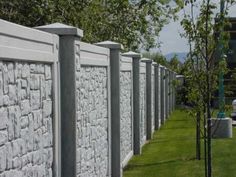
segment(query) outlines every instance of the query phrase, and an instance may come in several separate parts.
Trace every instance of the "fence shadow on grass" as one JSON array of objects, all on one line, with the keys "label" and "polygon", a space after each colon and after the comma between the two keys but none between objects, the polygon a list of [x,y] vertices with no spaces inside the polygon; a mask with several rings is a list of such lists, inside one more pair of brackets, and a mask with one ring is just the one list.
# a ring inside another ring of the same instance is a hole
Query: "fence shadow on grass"
[{"label": "fence shadow on grass", "polygon": [[179,158],[166,160],[153,163],[149,163],[137,164],[130,164],[125,167],[124,170],[129,170],[137,167],[142,168],[154,166],[163,165],[180,162],[187,161],[193,161],[197,159],[195,157],[191,157],[189,158]]},{"label": "fence shadow on grass", "polygon": [[159,138],[156,140],[149,141],[147,144],[163,143],[176,142],[190,141],[194,141],[193,137],[183,137],[179,138]]}]

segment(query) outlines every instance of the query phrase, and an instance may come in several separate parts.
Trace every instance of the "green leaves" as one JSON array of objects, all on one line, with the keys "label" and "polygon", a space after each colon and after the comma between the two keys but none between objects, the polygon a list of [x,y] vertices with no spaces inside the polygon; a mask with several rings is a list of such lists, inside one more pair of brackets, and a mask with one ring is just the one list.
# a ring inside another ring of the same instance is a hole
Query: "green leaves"
[{"label": "green leaves", "polygon": [[153,47],[157,47],[159,43],[157,39],[158,35],[164,24],[166,24],[170,18],[176,17],[175,15],[179,8],[180,0],[175,7],[169,5],[170,0],[93,0],[27,0],[0,0],[0,18],[20,24],[32,27],[57,22],[66,23],[66,24],[75,26],[84,30],[84,34],[83,41],[94,43],[105,40],[113,40],[122,43],[127,50],[134,50],[140,48],[144,48],[148,50]]},{"label": "green leaves", "polygon": [[[203,108],[213,99],[216,92],[218,88],[219,73],[228,74],[228,70],[227,65],[226,58],[222,59],[220,49],[225,55],[228,51],[228,41],[230,37],[228,32],[224,31],[225,27],[229,24],[226,18],[227,12],[231,3],[236,3],[228,0],[225,1],[225,9],[222,14],[215,14],[214,12],[217,8],[216,4],[212,0],[206,1],[200,1],[186,0],[184,8],[185,8],[185,14],[184,18],[181,23],[185,33],[181,35],[188,39],[190,50],[189,56],[183,67],[182,74],[185,75],[186,81],[185,87],[186,95],[186,102],[192,104],[194,108],[203,112],[204,110]],[[195,8],[198,3],[200,12],[198,16],[195,16]],[[226,89],[228,93],[230,91]]]},{"label": "green leaves", "polygon": [[143,57],[150,58],[152,59],[159,64],[160,64],[169,68],[169,64],[165,57],[161,54],[157,52],[153,53],[147,52],[145,53],[143,53]]}]

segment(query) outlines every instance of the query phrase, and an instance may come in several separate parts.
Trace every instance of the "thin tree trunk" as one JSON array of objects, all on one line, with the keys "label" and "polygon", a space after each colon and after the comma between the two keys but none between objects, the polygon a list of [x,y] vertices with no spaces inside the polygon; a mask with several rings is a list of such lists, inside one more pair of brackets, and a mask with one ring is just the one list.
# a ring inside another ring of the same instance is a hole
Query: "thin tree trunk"
[{"label": "thin tree trunk", "polygon": [[[206,136],[207,131],[206,120],[206,115],[204,114],[204,123],[203,121],[204,125],[204,157],[205,171],[205,177],[208,177],[208,172],[207,174],[208,168],[207,163],[208,165],[207,158],[207,134]],[[206,112],[204,107],[204,113]]]},{"label": "thin tree trunk", "polygon": [[[208,177],[212,177],[212,159],[211,144],[211,118],[210,105],[210,101],[208,97],[207,110],[207,141],[208,157]],[[208,80],[208,82],[208,88],[209,90],[209,86],[210,84]],[[208,79],[209,81],[209,77],[208,75]],[[208,94],[209,96],[209,92],[208,90]]]},{"label": "thin tree trunk", "polygon": [[207,173],[208,171],[208,177],[212,177],[212,164],[211,159],[212,161],[211,142],[211,120],[210,103],[210,83],[209,68],[210,70],[209,61],[208,44],[208,25],[210,2],[210,0],[207,0],[207,5],[206,18],[206,22],[205,26],[206,32],[205,48],[206,56],[206,70],[207,74],[206,78],[207,84],[207,99],[206,97],[207,105],[207,140],[207,146],[208,164],[208,168]]},{"label": "thin tree trunk", "polygon": [[199,111],[198,110],[196,117],[197,115],[196,120],[197,120],[196,123],[196,159],[199,160],[201,159],[201,144],[200,129],[200,117],[201,119],[200,115],[201,116]]}]

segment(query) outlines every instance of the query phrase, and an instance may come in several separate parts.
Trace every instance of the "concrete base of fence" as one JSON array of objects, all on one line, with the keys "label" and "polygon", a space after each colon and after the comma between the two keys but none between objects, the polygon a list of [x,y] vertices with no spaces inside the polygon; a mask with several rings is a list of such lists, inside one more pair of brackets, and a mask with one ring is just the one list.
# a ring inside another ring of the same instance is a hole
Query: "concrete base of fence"
[{"label": "concrete base of fence", "polygon": [[232,119],[230,118],[220,118],[222,119],[216,118],[212,118],[212,138],[232,138]]}]

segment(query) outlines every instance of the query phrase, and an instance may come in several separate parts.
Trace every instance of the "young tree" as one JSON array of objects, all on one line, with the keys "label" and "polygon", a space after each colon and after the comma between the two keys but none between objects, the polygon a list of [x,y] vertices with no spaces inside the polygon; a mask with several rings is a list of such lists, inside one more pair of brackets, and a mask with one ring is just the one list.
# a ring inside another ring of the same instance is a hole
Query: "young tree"
[{"label": "young tree", "polygon": [[177,72],[175,73],[180,73],[180,71],[182,67],[181,68],[182,64],[178,58],[178,57],[176,54],[170,59],[169,64],[171,70]]},{"label": "young tree", "polygon": [[[182,35],[188,39],[189,47],[189,60],[188,62],[189,70],[186,71],[185,76],[188,82],[188,100],[192,103],[197,119],[197,158],[200,158],[200,143],[200,126],[201,116],[203,119],[203,125],[204,129],[203,133],[205,156],[205,177],[212,177],[211,135],[212,137],[211,126],[211,101],[217,88],[218,75],[226,70],[226,63],[222,56],[220,62],[216,61],[216,51],[219,50],[219,43],[221,43],[220,50],[224,50],[227,49],[227,43],[228,37],[227,33],[223,33],[223,29],[226,24],[225,16],[227,15],[229,5],[235,2],[231,0],[220,1],[225,5],[225,9],[216,15],[217,5],[211,0],[185,0],[185,4],[184,13],[185,11],[184,19],[180,22],[186,32]],[[195,11],[196,7],[200,9],[200,13],[197,15]],[[217,18],[221,18],[217,22],[213,21]],[[219,37],[216,36],[218,32]]]}]

